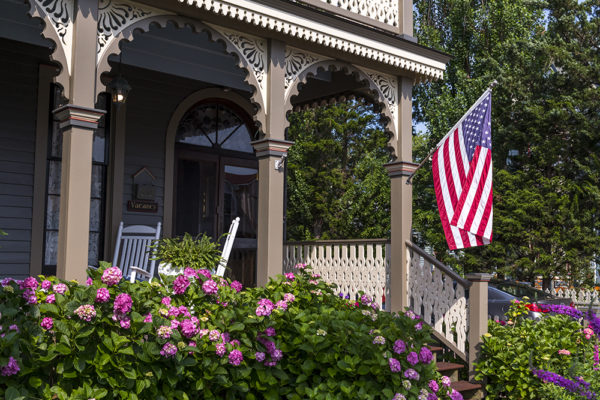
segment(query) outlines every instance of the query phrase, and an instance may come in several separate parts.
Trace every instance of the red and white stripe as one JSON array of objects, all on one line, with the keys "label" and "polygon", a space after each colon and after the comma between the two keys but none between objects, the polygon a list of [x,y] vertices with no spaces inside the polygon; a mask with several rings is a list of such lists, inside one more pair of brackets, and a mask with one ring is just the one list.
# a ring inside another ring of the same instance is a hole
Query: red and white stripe
[{"label": "red and white stripe", "polygon": [[493,213],[492,200],[492,175],[491,150],[487,148],[478,146],[470,163],[469,163],[461,130],[460,122],[457,128],[446,137],[433,155],[432,165],[435,191],[442,224],[448,244],[451,250],[483,245],[491,242]]}]

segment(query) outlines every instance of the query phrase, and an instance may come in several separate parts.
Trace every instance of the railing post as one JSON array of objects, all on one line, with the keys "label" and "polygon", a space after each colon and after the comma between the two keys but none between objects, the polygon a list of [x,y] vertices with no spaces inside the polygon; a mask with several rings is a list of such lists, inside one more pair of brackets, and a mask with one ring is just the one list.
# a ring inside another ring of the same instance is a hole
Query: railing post
[{"label": "railing post", "polygon": [[469,381],[475,381],[475,363],[478,359],[480,355],[482,340],[482,336],[487,333],[488,323],[488,283],[493,275],[486,273],[472,273],[465,276],[472,284],[469,291],[469,331],[468,335],[469,345],[468,353],[469,367]]}]

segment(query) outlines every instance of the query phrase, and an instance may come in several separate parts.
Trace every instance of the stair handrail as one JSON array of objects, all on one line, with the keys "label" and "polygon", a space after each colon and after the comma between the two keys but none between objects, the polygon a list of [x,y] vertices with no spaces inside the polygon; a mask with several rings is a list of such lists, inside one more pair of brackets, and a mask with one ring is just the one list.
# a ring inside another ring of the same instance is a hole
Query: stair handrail
[{"label": "stair handrail", "polygon": [[449,267],[441,262],[430,255],[424,250],[419,247],[410,241],[406,240],[406,245],[412,249],[426,260],[454,279],[460,284],[467,289],[473,284],[462,277],[457,273]]}]

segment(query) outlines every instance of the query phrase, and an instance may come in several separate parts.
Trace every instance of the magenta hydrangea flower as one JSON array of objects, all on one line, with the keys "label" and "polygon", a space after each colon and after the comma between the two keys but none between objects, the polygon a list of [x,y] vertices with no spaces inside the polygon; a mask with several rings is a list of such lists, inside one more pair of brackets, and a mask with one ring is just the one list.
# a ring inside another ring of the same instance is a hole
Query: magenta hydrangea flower
[{"label": "magenta hydrangea flower", "polygon": [[106,288],[100,288],[98,289],[97,290],[96,297],[95,301],[98,303],[104,303],[109,301],[110,299],[110,294],[108,289]]},{"label": "magenta hydrangea flower", "polygon": [[47,280],[44,280],[41,285],[41,288],[44,290],[49,290],[52,286],[52,285],[51,281]]},{"label": "magenta hydrangea flower", "polygon": [[202,275],[209,279],[213,276],[212,275],[210,271],[206,269],[200,269],[199,271],[198,269],[198,274],[201,275]]},{"label": "magenta hydrangea flower", "polygon": [[236,366],[239,366],[243,360],[243,355],[241,351],[237,349],[234,349],[229,353],[228,358],[229,364]]},{"label": "magenta hydrangea flower", "polygon": [[132,305],[132,300],[129,294],[125,293],[120,293],[122,294],[117,295],[114,302],[114,312],[117,313],[121,314],[125,314],[131,311]]},{"label": "magenta hydrangea flower", "polygon": [[265,335],[269,337],[272,337],[276,335],[276,331],[274,327],[267,327],[265,331],[264,332]]},{"label": "magenta hydrangea flower", "polygon": [[284,274],[287,279],[291,281],[294,281],[295,280],[295,276],[294,273],[290,272]]},{"label": "magenta hydrangea flower", "polygon": [[153,322],[152,315],[153,314],[149,313],[145,316],[144,322],[147,323],[151,323]]},{"label": "magenta hydrangea flower", "polygon": [[177,352],[177,347],[171,343],[169,342],[168,342],[164,344],[162,349],[159,353],[164,357],[169,358],[174,356]]},{"label": "magenta hydrangea flower", "polygon": [[38,288],[38,283],[35,277],[28,277],[23,281],[22,286],[24,288],[34,289],[34,290]]},{"label": "magenta hydrangea flower", "polygon": [[119,324],[120,322],[120,326],[124,329],[129,329],[131,325],[131,320],[129,317],[125,317],[121,319],[120,318]]},{"label": "magenta hydrangea flower", "polygon": [[163,339],[169,339],[172,333],[172,328],[168,326],[160,326],[157,330],[157,336],[158,336]]},{"label": "magenta hydrangea flower", "polygon": [[393,351],[398,354],[401,354],[406,351],[406,344],[401,340],[399,339],[395,341],[393,347]]},{"label": "magenta hydrangea flower", "polygon": [[239,293],[242,290],[243,286],[239,281],[235,280],[231,282],[230,287],[234,289],[235,290]]},{"label": "magenta hydrangea flower", "polygon": [[450,387],[451,381],[451,379],[447,376],[442,376],[441,381],[442,385],[446,387]]},{"label": "magenta hydrangea flower", "polygon": [[223,357],[226,351],[226,347],[224,343],[217,343],[216,345],[216,349],[215,353],[220,357]]},{"label": "magenta hydrangea flower", "polygon": [[256,352],[255,354],[255,358],[258,362],[262,362],[264,361],[266,356],[264,352]]},{"label": "magenta hydrangea flower", "polygon": [[50,317],[47,317],[43,318],[40,324],[40,325],[43,329],[48,330],[52,329],[53,325],[53,319]]},{"label": "magenta hydrangea flower", "polygon": [[283,357],[283,353],[280,349],[276,349],[270,353],[272,360],[276,362],[280,361]]},{"label": "magenta hydrangea flower", "polygon": [[463,398],[462,394],[454,389],[451,390],[450,396],[451,400],[463,400]]},{"label": "magenta hydrangea flower", "polygon": [[428,393],[427,396],[426,400],[438,400],[438,396],[434,393]]},{"label": "magenta hydrangea flower", "polygon": [[168,316],[176,317],[179,316],[180,312],[178,307],[171,306],[168,311]]},{"label": "magenta hydrangea flower", "polygon": [[194,269],[190,267],[186,267],[184,270],[184,275],[189,278],[196,278],[197,276],[197,271]]},{"label": "magenta hydrangea flower", "polygon": [[404,376],[409,379],[414,380],[419,380],[420,376],[417,371],[411,368],[409,368],[404,372]]},{"label": "magenta hydrangea flower", "polygon": [[170,325],[170,327],[174,330],[179,328],[180,324],[181,323],[177,320],[171,320]]},{"label": "magenta hydrangea flower", "polygon": [[161,303],[164,305],[165,305],[169,306],[171,303],[171,298],[169,297],[164,297],[161,299]]},{"label": "magenta hydrangea flower", "polygon": [[413,366],[417,364],[420,361],[416,352],[410,352],[407,357],[407,361]]},{"label": "magenta hydrangea flower", "polygon": [[91,286],[93,283],[93,279],[90,277],[88,277],[86,281],[86,285],[89,286]]},{"label": "magenta hydrangea flower", "polygon": [[363,294],[360,299],[361,303],[368,305],[369,304],[372,302],[372,298],[368,295],[367,294]]},{"label": "magenta hydrangea flower", "polygon": [[183,320],[180,326],[182,334],[187,338],[191,338],[197,334],[198,333],[198,329],[195,323],[193,323],[190,319],[187,319]]},{"label": "magenta hydrangea flower", "polygon": [[423,326],[423,322],[421,321],[415,325],[415,330],[419,331],[421,330]]},{"label": "magenta hydrangea flower", "polygon": [[17,374],[20,370],[17,360],[10,356],[7,365],[0,368],[0,375],[5,376],[9,376]]},{"label": "magenta hydrangea flower", "polygon": [[283,299],[284,301],[289,303],[295,301],[295,296],[291,293],[285,293]]},{"label": "magenta hydrangea flower", "polygon": [[376,336],[373,340],[373,344],[381,345],[385,344],[386,341],[384,337],[382,336]]},{"label": "magenta hydrangea flower", "polygon": [[257,307],[255,312],[257,316],[269,316],[271,313],[274,307],[273,303],[269,299],[263,298],[258,301],[258,307]]},{"label": "magenta hydrangea flower", "polygon": [[231,339],[230,343],[232,347],[239,347],[240,345],[240,341],[236,339],[232,340]]},{"label": "magenta hydrangea flower", "polygon": [[433,360],[433,356],[431,351],[426,347],[422,347],[420,350],[419,355],[419,361],[425,364],[429,364]]},{"label": "magenta hydrangea flower", "polygon": [[392,400],[406,400],[406,398],[403,394],[399,393],[396,393],[394,397],[393,396]]},{"label": "magenta hydrangea flower", "polygon": [[439,384],[434,380],[430,380],[428,384],[429,388],[436,394],[439,389]]},{"label": "magenta hydrangea flower", "polygon": [[121,271],[118,267],[114,266],[109,268],[104,271],[102,276],[101,279],[102,282],[109,286],[113,286],[119,283],[121,280],[123,276]]},{"label": "magenta hydrangea flower", "polygon": [[17,325],[15,324],[13,324],[9,326],[9,330],[19,332],[19,329]]},{"label": "magenta hydrangea flower", "polygon": [[288,304],[283,300],[281,300],[276,303],[276,305],[277,309],[286,310],[287,310]]},{"label": "magenta hydrangea flower", "polygon": [[80,319],[89,322],[96,316],[96,312],[94,306],[92,305],[86,304],[78,307],[74,312],[75,314],[79,316]]},{"label": "magenta hydrangea flower", "polygon": [[208,335],[209,335],[209,340],[214,342],[215,341],[219,340],[221,337],[221,335],[219,331],[217,330],[211,330]]},{"label": "magenta hydrangea flower", "polygon": [[178,307],[180,317],[182,315],[187,317],[191,317],[191,315],[187,307],[183,305],[182,305]]},{"label": "magenta hydrangea flower", "polygon": [[4,287],[8,286],[10,283],[14,281],[12,278],[8,277],[4,278],[0,281],[1,286]]},{"label": "magenta hydrangea flower", "polygon": [[221,335],[221,339],[223,343],[228,343],[230,340],[230,334],[227,332],[223,332]]},{"label": "magenta hydrangea flower", "polygon": [[63,283],[59,283],[53,286],[53,291],[59,294],[64,294],[67,290],[68,288],[66,284]]},{"label": "magenta hydrangea flower", "polygon": [[49,294],[46,298],[46,303],[51,304],[55,303],[55,294]]},{"label": "magenta hydrangea flower", "polygon": [[173,292],[176,294],[182,294],[186,291],[190,284],[188,277],[184,275],[181,275],[177,277],[173,283]]},{"label": "magenta hydrangea flower", "polygon": [[218,284],[214,281],[211,279],[207,279],[202,285],[202,290],[208,295],[210,295],[218,293]]},{"label": "magenta hydrangea flower", "polygon": [[394,372],[401,372],[401,365],[399,361],[396,359],[391,357],[388,359],[388,363],[391,371]]}]

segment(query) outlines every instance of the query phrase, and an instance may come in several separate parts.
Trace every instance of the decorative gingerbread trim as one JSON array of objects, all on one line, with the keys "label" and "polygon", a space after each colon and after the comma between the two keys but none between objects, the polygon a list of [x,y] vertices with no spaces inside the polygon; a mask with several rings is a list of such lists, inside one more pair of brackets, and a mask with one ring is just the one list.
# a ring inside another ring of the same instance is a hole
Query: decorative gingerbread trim
[{"label": "decorative gingerbread trim", "polygon": [[57,46],[60,46],[64,54],[66,65],[63,66],[70,76],[71,66],[72,52],[74,25],[74,11],[75,4],[74,0],[35,0],[31,2],[30,14],[33,16],[38,16],[46,21],[46,26],[43,33],[45,37],[53,37],[47,34],[48,24],[52,28],[58,40]]},{"label": "decorative gingerbread trim", "polygon": [[390,114],[389,116],[392,121],[395,133],[398,129],[398,81],[396,77],[389,75],[383,74],[379,72],[360,67],[355,65],[356,68],[362,70],[370,79],[374,83],[381,98],[385,101]]},{"label": "decorative gingerbread trim", "polygon": [[287,45],[285,55],[285,98],[287,98],[291,89],[293,83],[300,74],[306,69],[317,62],[324,61],[331,58],[324,57],[320,55],[289,46]]}]

